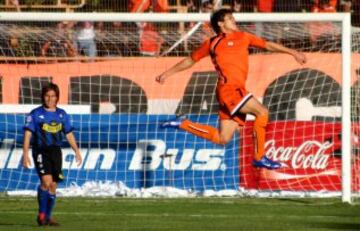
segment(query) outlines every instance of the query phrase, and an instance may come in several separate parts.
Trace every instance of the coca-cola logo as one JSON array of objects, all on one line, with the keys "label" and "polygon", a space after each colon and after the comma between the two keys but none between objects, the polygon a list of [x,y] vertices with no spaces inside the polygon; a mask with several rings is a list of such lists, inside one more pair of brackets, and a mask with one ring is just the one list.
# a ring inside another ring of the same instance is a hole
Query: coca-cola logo
[{"label": "coca-cola logo", "polygon": [[[291,146],[285,147],[281,146],[277,147],[274,139],[267,141],[265,145],[266,151],[265,155],[269,158],[276,161],[280,161],[284,167],[290,167],[294,169],[306,169],[310,168],[316,170],[326,169],[329,162],[330,154],[324,153],[333,146],[333,143],[327,141],[323,143],[316,141],[305,141],[300,145],[295,147]],[[285,166],[289,164],[292,166]]]}]

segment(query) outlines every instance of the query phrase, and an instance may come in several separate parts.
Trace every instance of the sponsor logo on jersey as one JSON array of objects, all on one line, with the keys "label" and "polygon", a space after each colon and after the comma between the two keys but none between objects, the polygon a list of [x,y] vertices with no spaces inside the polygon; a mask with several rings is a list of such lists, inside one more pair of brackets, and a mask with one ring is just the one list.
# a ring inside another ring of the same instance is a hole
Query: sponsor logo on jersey
[{"label": "sponsor logo on jersey", "polygon": [[42,126],[42,130],[50,133],[57,133],[61,131],[62,129],[62,125],[61,123],[59,124],[55,122],[51,122],[51,124],[44,123]]}]

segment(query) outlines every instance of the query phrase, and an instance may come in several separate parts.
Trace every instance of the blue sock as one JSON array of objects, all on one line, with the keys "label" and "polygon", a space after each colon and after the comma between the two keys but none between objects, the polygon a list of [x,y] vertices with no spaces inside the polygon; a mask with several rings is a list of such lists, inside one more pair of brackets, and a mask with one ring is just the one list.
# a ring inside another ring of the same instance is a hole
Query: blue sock
[{"label": "blue sock", "polygon": [[48,198],[46,212],[46,218],[47,220],[51,218],[51,216],[52,210],[55,204],[56,198],[56,194],[54,194],[48,193]]},{"label": "blue sock", "polygon": [[37,194],[38,198],[39,212],[39,214],[45,214],[48,200],[48,192],[47,190],[43,190],[40,185],[38,188]]}]

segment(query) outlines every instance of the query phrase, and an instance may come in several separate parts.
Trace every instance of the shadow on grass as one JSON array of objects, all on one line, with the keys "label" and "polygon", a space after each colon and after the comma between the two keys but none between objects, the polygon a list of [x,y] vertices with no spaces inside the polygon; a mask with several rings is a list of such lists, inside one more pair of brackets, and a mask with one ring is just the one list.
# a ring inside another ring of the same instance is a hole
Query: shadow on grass
[{"label": "shadow on grass", "polygon": [[10,227],[38,227],[38,225],[36,224],[29,224],[13,223],[0,223],[0,229],[1,231],[3,226],[3,228]]},{"label": "shadow on grass", "polygon": [[316,202],[316,201],[308,199],[307,197],[307,199],[299,198],[278,198],[277,200],[281,202],[288,202],[300,204],[315,204]]},{"label": "shadow on grass", "polygon": [[317,222],[319,223],[312,223],[308,225],[312,228],[319,228],[333,230],[339,230],[360,231],[360,223],[323,223]]}]

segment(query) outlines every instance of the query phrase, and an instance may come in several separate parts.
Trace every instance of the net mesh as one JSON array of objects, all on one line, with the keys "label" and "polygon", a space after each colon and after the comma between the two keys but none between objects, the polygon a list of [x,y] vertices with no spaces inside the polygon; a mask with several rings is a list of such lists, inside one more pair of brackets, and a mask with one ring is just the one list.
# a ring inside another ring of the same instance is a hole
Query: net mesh
[{"label": "net mesh", "polygon": [[[162,122],[174,118],[176,114],[185,114],[193,121],[218,127],[218,105],[215,94],[217,75],[208,57],[199,62],[191,69],[178,74],[163,85],[155,83],[155,77],[188,55],[212,34],[207,23],[202,24],[192,33],[188,33],[198,23],[143,23],[97,22],[93,23],[75,22],[49,23],[0,23],[1,89],[0,99],[3,107],[0,122],[1,155],[0,168],[0,191],[34,190],[38,183],[35,169],[26,170],[21,167],[22,127],[24,123],[24,115],[41,102],[40,95],[41,87],[51,81],[57,83],[61,88],[60,106],[70,113],[84,161],[80,167],[76,166],[72,150],[65,143],[63,150],[63,166],[66,179],[60,186],[65,194],[70,187],[97,195],[113,194],[128,195],[168,195],[172,193],[182,195],[215,195],[259,194],[272,195],[341,195],[341,25],[333,22],[320,23],[315,21],[306,23],[239,23],[239,27],[243,30],[306,53],[309,62],[304,67],[296,63],[291,56],[267,52],[254,48],[250,48],[250,65],[247,89],[270,110],[270,122],[267,129],[266,156],[282,163],[284,168],[276,171],[254,169],[251,163],[253,156],[252,119],[249,115],[247,124],[225,147],[216,145],[179,130],[159,128]],[[352,106],[353,141],[352,168],[353,193],[358,195],[360,190],[358,149],[359,117],[359,32],[354,29],[352,37]]]},{"label": "net mesh", "polygon": [[[42,50],[47,42],[52,42],[45,55],[48,57],[64,57],[75,56],[68,52],[71,47],[77,48],[77,39],[82,36],[89,35],[94,40],[97,52],[96,57],[123,56],[138,56],[155,55],[150,52],[146,53],[146,48],[151,46],[155,47],[158,43],[159,53],[167,52],[173,45],[183,37],[185,33],[200,23],[187,23],[183,25],[176,23],[141,23],[101,22],[91,23],[89,30],[84,32],[83,23],[71,22],[49,23],[24,23],[3,23],[0,28],[1,34],[1,56],[12,57],[35,57],[44,55]],[[340,26],[333,23],[315,23],[258,23],[250,24],[242,23],[238,26],[244,31],[252,33],[271,41],[279,42],[290,48],[295,48],[301,51],[308,52],[340,52],[341,47],[340,32]],[[167,56],[186,56],[190,54],[192,50],[199,46],[201,42],[213,35],[209,25],[206,23],[200,26],[189,38],[185,40],[168,53]],[[263,52],[253,49],[251,53],[255,53]],[[84,51],[79,51],[80,55],[84,55]],[[184,26],[185,30],[181,31],[181,26]],[[3,61],[10,61],[11,59],[3,59]],[[70,45],[66,44],[69,41]]]}]

